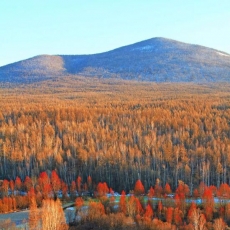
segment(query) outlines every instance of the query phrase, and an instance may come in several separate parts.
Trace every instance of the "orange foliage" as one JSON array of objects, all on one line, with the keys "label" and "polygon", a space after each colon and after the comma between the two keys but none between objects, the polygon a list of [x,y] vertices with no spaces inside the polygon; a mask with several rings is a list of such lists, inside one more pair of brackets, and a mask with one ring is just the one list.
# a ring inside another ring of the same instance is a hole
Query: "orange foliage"
[{"label": "orange foliage", "polygon": [[100,202],[96,203],[98,202],[90,202],[89,205],[88,211],[88,215],[90,220],[98,218],[101,218],[104,214],[105,216],[105,209],[102,203]]},{"label": "orange foliage", "polygon": [[182,214],[181,210],[180,210],[177,208],[175,208],[174,211],[174,221],[176,225],[181,225],[182,223]]},{"label": "orange foliage", "polygon": [[225,184],[221,184],[217,192],[217,195],[222,198],[229,198],[230,196],[230,188],[228,184],[224,183]]},{"label": "orange foliage", "polygon": [[81,208],[83,206],[84,202],[82,198],[83,197],[77,197],[75,201],[76,212],[78,212]]},{"label": "orange foliage", "polygon": [[192,216],[195,209],[196,210],[197,209],[196,204],[195,202],[192,202],[188,211],[188,212],[187,216],[188,220],[192,221],[192,217],[193,218]]}]

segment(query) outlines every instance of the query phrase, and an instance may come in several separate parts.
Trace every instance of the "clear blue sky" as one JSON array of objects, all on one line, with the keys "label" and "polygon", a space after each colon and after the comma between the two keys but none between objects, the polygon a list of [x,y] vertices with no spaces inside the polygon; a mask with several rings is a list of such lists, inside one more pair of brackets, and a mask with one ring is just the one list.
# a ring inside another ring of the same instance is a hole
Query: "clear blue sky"
[{"label": "clear blue sky", "polygon": [[224,51],[230,53],[230,0],[0,0],[0,66],[17,61],[41,54],[83,54],[98,53],[154,37],[165,37],[189,43],[203,45]]}]

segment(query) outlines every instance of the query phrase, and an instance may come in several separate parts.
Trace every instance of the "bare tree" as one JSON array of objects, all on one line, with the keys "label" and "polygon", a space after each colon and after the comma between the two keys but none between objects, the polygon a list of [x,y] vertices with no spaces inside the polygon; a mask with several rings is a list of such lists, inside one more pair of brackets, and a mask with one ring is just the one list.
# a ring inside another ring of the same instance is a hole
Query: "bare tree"
[{"label": "bare tree", "polygon": [[60,200],[58,198],[56,201],[49,199],[45,200],[44,200],[42,205],[41,214],[42,229],[45,230],[54,230],[52,229],[61,230],[68,229],[65,218],[64,212],[62,208]]}]

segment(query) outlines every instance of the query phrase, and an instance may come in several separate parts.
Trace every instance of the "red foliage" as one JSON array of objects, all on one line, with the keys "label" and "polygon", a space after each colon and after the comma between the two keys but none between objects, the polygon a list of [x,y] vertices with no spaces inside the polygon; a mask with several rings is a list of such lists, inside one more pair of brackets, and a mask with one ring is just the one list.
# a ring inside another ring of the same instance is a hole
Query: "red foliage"
[{"label": "red foliage", "polygon": [[105,214],[105,210],[104,205],[100,202],[98,203],[97,204],[97,209],[100,214],[100,215],[104,215]]},{"label": "red foliage", "polygon": [[194,198],[198,198],[199,197],[199,193],[198,189],[194,189],[193,194]]},{"label": "red foliage", "polygon": [[152,185],[149,190],[148,197],[151,198],[154,196],[154,188],[153,190]]},{"label": "red foliage", "polygon": [[81,191],[81,184],[82,180],[80,176],[78,176],[76,180],[77,190],[79,194]]},{"label": "red foliage", "polygon": [[168,207],[166,211],[166,221],[171,224],[173,219],[173,208],[172,207]]},{"label": "red foliage", "polygon": [[224,218],[225,214],[225,207],[223,206],[222,205],[219,209],[219,213],[220,217]]},{"label": "red foliage", "polygon": [[8,197],[4,197],[2,200],[3,208],[3,212],[9,212],[10,210],[9,211],[9,206],[8,201],[9,201]]},{"label": "red foliage", "polygon": [[30,188],[30,190],[28,192],[28,197],[31,202],[31,199],[35,197],[36,193],[35,195],[35,191],[34,188]]},{"label": "red foliage", "polygon": [[213,201],[213,197],[212,190],[211,190],[208,188],[206,188],[204,192],[202,197],[205,202],[212,202]]},{"label": "red foliage", "polygon": [[44,171],[45,172],[41,172],[39,176],[39,180],[40,178],[44,183],[48,184],[46,183],[50,183],[49,177],[48,176],[46,172]]},{"label": "red foliage", "polygon": [[98,197],[104,196],[104,187],[103,183],[99,182],[97,186],[97,196],[100,196]]},{"label": "red foliage", "polygon": [[182,217],[182,212],[177,208],[175,208],[174,211],[174,221],[176,225],[181,225],[182,224],[182,220],[181,215]]},{"label": "red foliage", "polygon": [[42,194],[43,192],[43,197],[46,199],[51,197],[52,188],[50,184],[45,184],[43,188]]},{"label": "red foliage", "polygon": [[213,215],[214,203],[214,201],[212,191],[210,188],[206,188],[203,194],[202,199],[203,197],[204,209],[205,215],[207,220],[211,220]]},{"label": "red foliage", "polygon": [[180,197],[182,199],[186,196],[188,196],[190,191],[188,185],[183,183],[183,182],[179,184],[176,190],[176,192]]},{"label": "red foliage", "polygon": [[188,196],[190,191],[188,185],[185,184],[185,183],[181,181],[180,180],[179,185],[176,190],[175,201],[176,207],[183,211],[184,214],[185,212],[186,206],[185,197]]},{"label": "red foliage", "polygon": [[165,194],[169,194],[173,192],[172,191],[170,186],[167,182],[165,185],[164,192]]},{"label": "red foliage", "polygon": [[83,199],[81,198],[83,197],[77,197],[75,201],[76,211],[77,212],[80,210],[84,203]]},{"label": "red foliage", "polygon": [[196,210],[197,206],[196,208],[196,203],[194,202],[192,202],[188,211],[187,218],[188,216],[188,220],[192,220],[193,211]]},{"label": "red foliage", "polygon": [[178,193],[176,193],[174,198],[176,207],[180,207],[181,205],[181,199]]},{"label": "red foliage", "polygon": [[136,205],[136,213],[138,214],[142,214],[144,210],[143,209],[142,204],[141,204],[139,199],[137,198],[135,199]]},{"label": "red foliage", "polygon": [[51,173],[51,177],[50,179],[52,187],[54,192],[56,193],[60,190],[61,186],[61,181],[58,175],[54,169]]},{"label": "red foliage", "polygon": [[100,182],[99,182],[97,186],[97,196],[100,197],[107,195],[105,194],[109,192],[109,189],[105,181],[104,183]]},{"label": "red foliage", "polygon": [[40,187],[42,190],[43,192],[45,185],[50,184],[50,180],[46,172],[41,172],[38,179],[38,183]]},{"label": "red foliage", "polygon": [[140,214],[137,214],[135,218],[136,223],[140,224],[142,219]]},{"label": "red foliage", "polygon": [[17,190],[21,190],[22,182],[20,178],[18,177],[16,177],[15,182],[15,189]]},{"label": "red foliage", "polygon": [[38,206],[41,206],[42,202],[42,195],[40,191],[36,193],[36,202]]},{"label": "red foliage", "polygon": [[88,176],[87,179],[87,183],[89,191],[90,190],[92,190],[92,180],[91,176]]},{"label": "red foliage", "polygon": [[135,184],[134,190],[134,194],[136,195],[140,195],[145,193],[145,189],[141,181],[142,180],[137,180]]},{"label": "red foliage", "polygon": [[212,185],[208,187],[211,189],[209,190],[211,190],[213,195],[215,196],[217,193],[217,187],[213,185]]},{"label": "red foliage", "polygon": [[33,188],[33,184],[32,181],[30,177],[26,176],[24,183],[24,185],[26,189],[26,191],[29,191],[32,186]]},{"label": "red foliage", "polygon": [[213,217],[213,208],[209,206],[206,206],[205,209],[205,216],[208,221],[211,221]]},{"label": "red foliage", "polygon": [[201,182],[198,189],[200,197],[202,197],[204,192],[207,187],[204,183],[205,182]]},{"label": "red foliage", "polygon": [[120,211],[124,213],[126,216],[127,211],[126,200],[126,195],[124,190],[123,190],[120,197],[119,206]]},{"label": "red foliage", "polygon": [[160,183],[157,183],[154,188],[155,194],[155,196],[160,197],[162,194],[163,189],[162,188],[159,184]]},{"label": "red foliage", "polygon": [[109,192],[112,196],[113,194],[114,196],[114,192],[112,188],[111,189],[110,187]]},{"label": "red foliage", "polygon": [[61,188],[63,197],[66,198],[67,197],[68,187],[66,183],[62,181],[61,182]]},{"label": "red foliage", "polygon": [[109,188],[106,182],[103,183],[104,191],[105,196],[108,192],[109,194]]},{"label": "red foliage", "polygon": [[221,184],[217,192],[217,195],[220,197],[225,198],[229,198],[230,196],[230,188],[228,184],[224,183],[222,184]]},{"label": "red foliage", "polygon": [[4,179],[2,185],[2,189],[5,196],[8,196],[9,182],[8,180]]},{"label": "red foliage", "polygon": [[11,190],[12,194],[13,193],[15,185],[14,181],[12,180],[10,180],[9,186]]},{"label": "red foliage", "polygon": [[150,204],[149,203],[146,207],[144,215],[144,217],[152,218],[154,213],[153,214],[153,210]]},{"label": "red foliage", "polygon": [[158,213],[160,216],[163,208],[162,202],[160,200],[158,203],[158,209],[157,207],[158,211]]}]

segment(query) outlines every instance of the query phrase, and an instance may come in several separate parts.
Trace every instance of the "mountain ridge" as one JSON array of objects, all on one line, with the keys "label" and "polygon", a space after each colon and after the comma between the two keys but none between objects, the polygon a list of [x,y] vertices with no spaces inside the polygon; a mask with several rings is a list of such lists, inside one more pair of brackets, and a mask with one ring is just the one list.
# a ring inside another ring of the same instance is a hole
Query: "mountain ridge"
[{"label": "mountain ridge", "polygon": [[0,67],[0,82],[12,82],[21,83],[26,82],[41,81],[59,76],[78,75],[87,77],[110,78],[144,81],[163,82],[230,82],[230,54],[225,52],[202,46],[189,44],[170,39],[160,37],[156,37],[101,53],[81,55],[40,55]]}]

